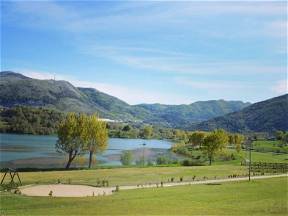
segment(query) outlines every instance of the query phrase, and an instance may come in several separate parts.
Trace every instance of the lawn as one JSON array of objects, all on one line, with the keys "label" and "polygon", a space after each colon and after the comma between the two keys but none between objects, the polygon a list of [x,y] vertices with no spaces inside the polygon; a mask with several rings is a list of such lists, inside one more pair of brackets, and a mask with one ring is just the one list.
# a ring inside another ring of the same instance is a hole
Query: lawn
[{"label": "lawn", "polygon": [[220,185],[202,185],[182,186],[167,188],[141,189],[121,191],[111,196],[102,197],[74,198],[27,197],[19,195],[13,195],[6,192],[1,192],[1,215],[100,215],[201,215],[287,215],[287,177],[276,178],[261,180],[254,180],[250,182],[238,182],[224,183]]},{"label": "lawn", "polygon": [[[110,186],[121,185],[131,185],[153,183],[160,183],[160,181],[164,181],[164,182],[173,177],[177,180],[182,176],[186,181],[191,180],[194,175],[196,175],[196,179],[201,179],[205,176],[209,178],[213,178],[217,175],[217,178],[224,178],[232,174],[247,174],[247,167],[231,165],[216,165],[214,166],[204,166],[182,167],[151,167],[141,168],[137,167],[133,168],[123,168],[101,169],[70,171],[56,171],[34,172],[20,172],[19,174],[22,180],[23,184],[48,183],[57,183],[58,179],[63,183],[67,183],[70,178],[72,184],[76,184],[97,185],[97,181],[105,179],[109,181]],[[4,173],[0,173],[2,178]]]},{"label": "lawn", "polygon": [[[258,152],[252,151],[251,154],[252,162],[259,162],[278,163],[287,163],[288,161],[288,154],[278,153],[271,152],[267,152],[263,153],[264,152]],[[217,160],[213,163],[216,164],[229,164],[240,165],[243,157],[244,158],[248,160],[249,158],[249,152],[243,151],[241,152],[242,156],[242,158],[240,156],[237,156],[237,152],[234,150],[230,149],[226,151],[231,154],[232,152],[235,156],[236,154],[236,160],[222,161],[215,159]]]},{"label": "lawn", "polygon": [[267,152],[284,153],[288,154],[288,148],[287,144],[286,146],[280,143],[282,142],[278,141],[268,141],[262,140],[264,141],[254,141],[253,143],[253,147],[255,151],[262,152]]}]

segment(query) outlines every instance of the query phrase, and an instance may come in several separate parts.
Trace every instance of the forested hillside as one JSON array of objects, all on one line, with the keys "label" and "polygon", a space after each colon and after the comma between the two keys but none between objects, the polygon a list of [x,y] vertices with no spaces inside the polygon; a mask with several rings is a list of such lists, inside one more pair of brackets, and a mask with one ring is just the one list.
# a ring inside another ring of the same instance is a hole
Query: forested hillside
[{"label": "forested hillside", "polygon": [[41,108],[21,107],[15,107],[10,109],[6,109],[0,108],[0,132],[16,133],[35,134],[52,134],[56,133],[58,124],[60,120],[64,117],[64,114],[60,112],[54,110]]},{"label": "forested hillside", "polygon": [[4,107],[13,107],[19,105],[24,106],[43,107],[60,111],[67,112],[71,111],[76,112],[83,112],[91,114],[97,112],[103,118],[107,118],[115,120],[125,121],[140,122],[168,127],[185,128],[192,123],[206,120],[232,112],[234,112],[250,105],[249,103],[244,103],[240,101],[232,101],[216,100],[196,102],[188,105],[173,105],[151,104],[130,105],[123,101],[117,98],[91,88],[86,88],[76,87],[66,81],[50,80],[40,80],[34,79],[9,71],[0,72],[0,105]]},{"label": "forested hillside", "polygon": [[218,128],[222,128],[228,131],[235,132],[247,132],[251,131],[258,132],[270,132],[278,130],[287,131],[288,129],[288,94],[287,94],[254,104],[240,111],[232,113],[206,121],[191,126],[190,129],[197,130],[204,130],[209,131]]}]

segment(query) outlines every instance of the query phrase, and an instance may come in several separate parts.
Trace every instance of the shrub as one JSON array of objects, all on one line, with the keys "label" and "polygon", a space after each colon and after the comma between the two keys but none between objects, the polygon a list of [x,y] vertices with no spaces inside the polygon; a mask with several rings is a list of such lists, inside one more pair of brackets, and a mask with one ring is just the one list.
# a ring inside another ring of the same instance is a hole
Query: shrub
[{"label": "shrub", "polygon": [[159,165],[168,164],[169,163],[168,158],[167,158],[164,156],[160,156],[156,159],[156,163]]},{"label": "shrub", "polygon": [[184,160],[183,160],[181,164],[184,166],[202,166],[205,164],[203,162],[196,160],[198,161],[186,159]]},{"label": "shrub", "polygon": [[131,151],[124,151],[121,156],[120,160],[122,164],[123,165],[128,166],[126,165],[131,165],[132,161],[132,155]]}]

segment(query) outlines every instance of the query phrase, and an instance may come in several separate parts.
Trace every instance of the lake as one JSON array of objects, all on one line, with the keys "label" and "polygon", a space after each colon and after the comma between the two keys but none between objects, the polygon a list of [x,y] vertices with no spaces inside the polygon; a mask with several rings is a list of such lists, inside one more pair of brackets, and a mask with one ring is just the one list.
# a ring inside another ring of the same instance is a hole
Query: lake
[{"label": "lake", "polygon": [[[67,158],[65,154],[57,153],[55,148],[55,144],[57,140],[57,136],[31,135],[7,134],[0,134],[0,167],[12,167],[16,168],[23,167],[42,167],[46,168],[51,167],[64,167]],[[140,159],[144,152],[145,161],[156,161],[156,158],[161,155],[165,155],[173,159],[179,157],[169,151],[172,144],[170,141],[162,140],[127,139],[110,138],[108,142],[108,147],[104,152],[96,154],[97,164],[106,165],[121,165],[120,158],[122,151],[127,150],[131,150],[133,155],[134,162]],[[76,159],[73,166],[85,166],[88,154],[84,154]],[[143,148],[143,143],[146,143],[145,148]]]}]

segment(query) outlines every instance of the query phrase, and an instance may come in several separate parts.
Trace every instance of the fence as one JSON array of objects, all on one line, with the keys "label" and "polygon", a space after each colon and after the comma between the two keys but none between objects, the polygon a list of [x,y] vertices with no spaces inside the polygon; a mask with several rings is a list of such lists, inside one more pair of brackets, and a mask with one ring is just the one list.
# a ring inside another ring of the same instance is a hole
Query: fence
[{"label": "fence", "polygon": [[252,163],[251,164],[251,172],[256,173],[287,173],[288,171],[288,163],[276,163],[258,162],[254,162]]}]

